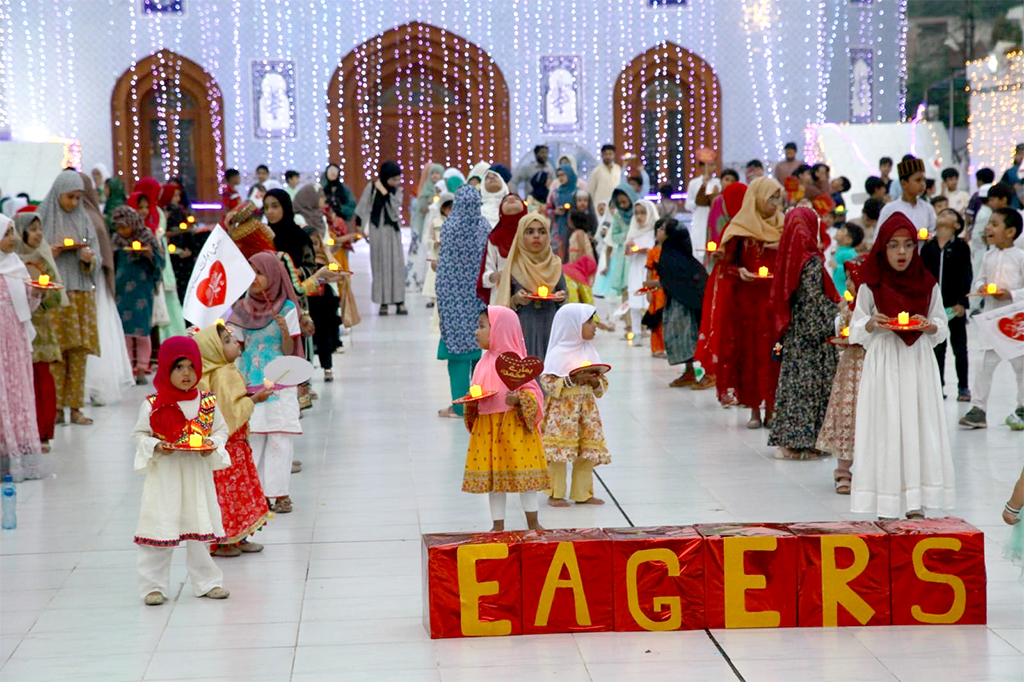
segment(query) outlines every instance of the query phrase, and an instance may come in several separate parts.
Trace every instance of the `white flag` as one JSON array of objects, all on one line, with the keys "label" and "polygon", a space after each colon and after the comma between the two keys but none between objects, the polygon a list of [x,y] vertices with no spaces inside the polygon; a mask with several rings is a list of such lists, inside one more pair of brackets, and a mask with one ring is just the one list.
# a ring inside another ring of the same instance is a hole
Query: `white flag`
[{"label": "white flag", "polygon": [[1013,304],[982,313],[974,317],[980,332],[990,346],[1002,359],[1007,360],[1024,355],[1024,300]]},{"label": "white flag", "polygon": [[211,325],[225,313],[246,291],[255,279],[255,273],[242,253],[224,229],[218,225],[214,227],[198,256],[186,292],[183,305],[183,316],[189,322],[201,328]]}]

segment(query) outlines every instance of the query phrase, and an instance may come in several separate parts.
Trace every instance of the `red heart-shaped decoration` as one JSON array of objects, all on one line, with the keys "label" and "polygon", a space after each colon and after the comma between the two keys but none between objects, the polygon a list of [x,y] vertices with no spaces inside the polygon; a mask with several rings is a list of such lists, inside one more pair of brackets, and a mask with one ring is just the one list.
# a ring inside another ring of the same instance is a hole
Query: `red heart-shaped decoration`
[{"label": "red heart-shaped decoration", "polygon": [[1018,341],[1024,341],[1024,313],[1017,313],[1016,315],[999,319],[997,325],[1000,332],[1009,338]]},{"label": "red heart-shaped decoration", "polygon": [[159,407],[153,410],[150,417],[150,427],[155,436],[163,441],[173,443],[177,441],[183,434],[188,422],[179,406],[176,403]]},{"label": "red heart-shaped decoration", "polygon": [[227,277],[223,264],[218,260],[213,263],[209,271],[208,276],[199,283],[196,290],[196,295],[199,301],[208,307],[218,306],[224,303],[226,299]]},{"label": "red heart-shaped decoration", "polygon": [[540,358],[530,356],[523,358],[512,352],[506,352],[499,355],[495,363],[496,370],[503,382],[510,391],[514,391],[523,385],[537,378],[542,373],[544,364]]}]

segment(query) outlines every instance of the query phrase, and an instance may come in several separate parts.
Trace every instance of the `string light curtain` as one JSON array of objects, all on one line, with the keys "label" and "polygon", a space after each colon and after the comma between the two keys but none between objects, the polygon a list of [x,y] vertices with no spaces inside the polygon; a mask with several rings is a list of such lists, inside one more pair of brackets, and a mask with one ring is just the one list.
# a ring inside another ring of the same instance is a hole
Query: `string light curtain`
[{"label": "string light curtain", "polygon": [[1005,55],[978,60],[966,63],[970,104],[968,150],[971,161],[969,171],[971,175],[979,169],[988,167],[994,169],[997,178],[1011,165],[1015,145],[1024,141],[1024,52],[1018,51]]}]

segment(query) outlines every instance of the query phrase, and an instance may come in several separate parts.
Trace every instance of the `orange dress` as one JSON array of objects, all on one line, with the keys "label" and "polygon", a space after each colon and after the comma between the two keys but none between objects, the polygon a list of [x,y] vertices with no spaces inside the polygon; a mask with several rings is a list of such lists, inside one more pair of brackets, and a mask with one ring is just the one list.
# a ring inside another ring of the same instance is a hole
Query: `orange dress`
[{"label": "orange dress", "polygon": [[[667,301],[665,291],[659,288],[647,294],[649,302],[648,313],[654,315],[665,308]],[[661,253],[661,246],[657,245],[648,252],[646,264],[648,279],[660,280],[657,268]],[[665,350],[664,335],[664,328],[662,324],[658,324],[651,334],[651,351],[654,353]]]}]

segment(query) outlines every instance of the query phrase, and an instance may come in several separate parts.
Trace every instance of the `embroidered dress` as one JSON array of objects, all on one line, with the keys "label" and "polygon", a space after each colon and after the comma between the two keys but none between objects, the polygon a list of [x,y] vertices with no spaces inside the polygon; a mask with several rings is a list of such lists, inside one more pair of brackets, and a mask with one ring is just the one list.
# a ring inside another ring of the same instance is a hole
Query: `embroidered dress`
[{"label": "embroidered dress", "polygon": [[[865,355],[863,346],[852,344],[841,350],[824,422],[818,436],[815,447],[820,451],[831,454],[842,460],[852,460],[854,453],[857,398]],[[851,312],[841,317],[840,326],[849,326]]]},{"label": "embroidered dress", "polygon": [[186,540],[211,541],[225,536],[212,472],[230,466],[230,458],[225,448],[228,436],[226,423],[216,407],[216,397],[211,393],[201,391],[195,399],[177,403],[189,423],[176,444],[187,445],[189,435],[198,434],[213,441],[218,448],[204,458],[201,453],[176,451],[165,455],[157,455],[154,451],[159,441],[151,432],[150,417],[156,394],[149,396],[143,402],[132,434],[136,449],[134,468],[136,472],[146,474],[139,519],[134,540],[135,544],[156,547],[173,547]]},{"label": "embroidered dress", "polygon": [[540,433],[535,426],[538,405],[531,392],[519,391],[521,403],[505,412],[478,415],[474,405],[467,405],[465,420],[471,432],[462,491],[472,493],[510,492],[515,493],[548,489],[550,485]]},{"label": "embroidered dress", "polygon": [[608,465],[611,461],[605,441],[597,401],[604,393],[607,387],[607,380],[602,377],[600,388],[595,389],[590,386],[566,386],[564,378],[546,373],[540,377],[539,382],[545,394],[545,416],[542,428],[544,452],[547,462],[569,462],[579,459],[589,460],[595,465]]}]

